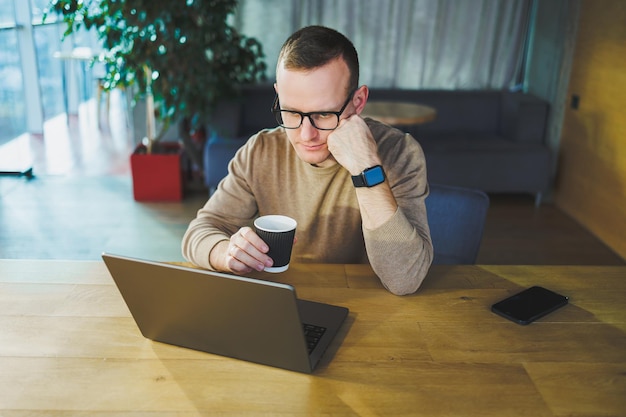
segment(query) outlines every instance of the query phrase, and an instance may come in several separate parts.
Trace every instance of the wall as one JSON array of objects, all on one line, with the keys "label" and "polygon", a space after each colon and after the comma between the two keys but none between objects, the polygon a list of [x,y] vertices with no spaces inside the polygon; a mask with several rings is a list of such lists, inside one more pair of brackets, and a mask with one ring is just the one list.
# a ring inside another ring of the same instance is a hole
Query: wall
[{"label": "wall", "polygon": [[[624,0],[582,0],[580,4],[580,17],[561,135],[559,158],[554,194],[555,204],[592,232],[622,257],[626,259],[626,8]],[[573,94],[579,97],[578,109],[573,109],[570,104]]]}]

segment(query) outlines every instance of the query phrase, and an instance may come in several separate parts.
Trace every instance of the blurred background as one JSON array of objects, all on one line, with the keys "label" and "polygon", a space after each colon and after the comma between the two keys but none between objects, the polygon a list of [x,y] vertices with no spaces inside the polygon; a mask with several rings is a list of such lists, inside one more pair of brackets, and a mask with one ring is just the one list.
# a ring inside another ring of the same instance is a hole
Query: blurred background
[{"label": "blurred background", "polygon": [[[621,0],[386,0],[240,0],[232,22],[243,34],[260,40],[266,56],[267,76],[271,81],[279,48],[287,36],[304,25],[320,24],[336,28],[352,39],[361,57],[361,82],[370,86],[406,89],[501,89],[528,92],[551,103],[546,141],[554,153],[552,188],[544,200],[593,235],[623,260],[626,256],[626,136],[623,99],[626,93],[626,3]],[[37,175],[128,175],[127,157],[134,146],[129,100],[122,91],[112,94],[106,129],[100,127],[101,100],[96,103],[99,69],[84,59],[68,58],[77,48],[95,53],[101,48],[94,32],[77,33],[62,43],[63,25],[52,16],[43,20],[49,0],[0,0],[0,172],[34,166]],[[7,197],[7,186],[0,186],[0,203],[6,208],[15,202]]]}]

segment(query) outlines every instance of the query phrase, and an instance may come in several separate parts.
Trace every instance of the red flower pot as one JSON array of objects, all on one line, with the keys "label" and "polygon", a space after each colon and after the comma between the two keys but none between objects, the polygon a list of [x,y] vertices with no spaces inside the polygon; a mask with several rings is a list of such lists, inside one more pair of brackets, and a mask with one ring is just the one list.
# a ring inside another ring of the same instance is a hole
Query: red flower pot
[{"label": "red flower pot", "polygon": [[131,156],[131,168],[133,183],[133,192],[135,201],[180,201],[183,196],[183,170],[181,161],[182,149],[178,143],[163,143],[159,144],[158,151],[148,154],[145,146],[139,145],[135,150]]}]

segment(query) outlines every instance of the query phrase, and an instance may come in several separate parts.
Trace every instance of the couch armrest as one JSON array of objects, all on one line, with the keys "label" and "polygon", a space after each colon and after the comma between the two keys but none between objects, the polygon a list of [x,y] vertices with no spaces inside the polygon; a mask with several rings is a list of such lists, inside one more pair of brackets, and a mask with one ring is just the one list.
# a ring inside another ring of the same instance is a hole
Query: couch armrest
[{"label": "couch armrest", "polygon": [[502,113],[500,121],[500,130],[507,139],[516,142],[543,144],[547,127],[549,105],[546,101],[529,94],[514,92],[503,92],[501,105]]}]

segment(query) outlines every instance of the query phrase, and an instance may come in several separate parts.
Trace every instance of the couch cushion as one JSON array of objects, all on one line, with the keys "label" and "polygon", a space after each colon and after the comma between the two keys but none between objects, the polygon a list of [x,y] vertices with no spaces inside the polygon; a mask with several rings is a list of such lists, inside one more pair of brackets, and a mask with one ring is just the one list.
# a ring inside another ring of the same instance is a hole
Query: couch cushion
[{"label": "couch cushion", "polygon": [[416,129],[423,133],[449,133],[461,131],[480,133],[499,133],[500,121],[501,91],[492,91],[414,90],[384,89],[371,89],[369,100],[392,101],[404,101],[427,105],[435,108],[437,115],[434,121],[418,126],[408,126],[405,130],[416,135]]},{"label": "couch cushion", "polygon": [[549,110],[549,105],[546,101],[529,94],[508,92],[502,94],[502,102],[501,131],[508,138],[513,141],[540,144],[544,143],[544,140]]},{"label": "couch cushion", "polygon": [[257,85],[247,86],[243,89],[243,98],[241,112],[241,122],[237,136],[250,136],[263,129],[276,127],[277,123],[271,110],[272,103],[275,97],[275,92],[272,84],[261,84]]},{"label": "couch cushion", "polygon": [[509,141],[501,135],[493,134],[457,133],[453,134],[423,134],[417,138],[425,152],[466,152],[470,151],[481,152],[513,152],[530,147],[540,145],[526,144],[522,144]]},{"label": "couch cushion", "polygon": [[481,189],[487,192],[525,192],[536,193],[546,191],[549,186],[551,159],[551,152],[546,146],[531,144],[522,144],[488,137],[476,138],[457,136],[448,138],[440,137],[436,138],[430,137],[420,141],[425,153],[428,179],[430,182]]}]

